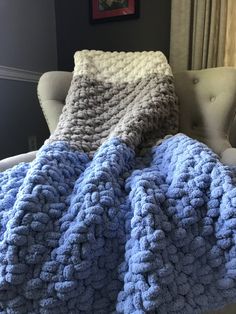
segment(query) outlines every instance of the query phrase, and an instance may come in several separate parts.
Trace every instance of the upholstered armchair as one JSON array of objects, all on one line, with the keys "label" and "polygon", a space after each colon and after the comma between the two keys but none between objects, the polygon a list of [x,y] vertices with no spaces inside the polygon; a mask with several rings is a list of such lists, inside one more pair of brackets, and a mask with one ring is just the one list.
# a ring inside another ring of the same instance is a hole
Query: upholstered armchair
[{"label": "upholstered armchair", "polygon": [[[220,67],[195,71],[187,71],[174,74],[176,93],[178,97],[180,106],[180,127],[179,131],[203,142],[215,151],[224,163],[236,165],[236,134],[236,120],[234,121],[236,109],[236,68]],[[72,72],[53,71],[43,74],[38,83],[38,98],[49,128],[51,134],[56,128],[66,97],[72,78]],[[0,172],[22,161],[30,161],[34,159],[36,151],[8,158],[0,161]]]}]

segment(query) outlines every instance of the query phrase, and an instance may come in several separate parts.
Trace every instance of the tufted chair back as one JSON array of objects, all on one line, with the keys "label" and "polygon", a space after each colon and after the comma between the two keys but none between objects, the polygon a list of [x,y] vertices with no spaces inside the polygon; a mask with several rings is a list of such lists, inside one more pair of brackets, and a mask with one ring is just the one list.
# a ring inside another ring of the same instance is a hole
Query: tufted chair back
[{"label": "tufted chair back", "polygon": [[221,155],[226,149],[231,147],[230,139],[232,142],[233,146],[236,145],[236,135],[230,133],[236,110],[236,69],[234,68],[218,67],[220,68],[215,68],[192,71],[187,71],[175,74],[175,85],[176,93],[179,99],[180,109],[180,131],[205,143],[214,150],[217,154]]},{"label": "tufted chair back", "polygon": [[[214,150],[217,154],[221,155],[226,149],[231,147],[230,141],[236,148],[236,132],[230,132],[231,128],[236,131],[236,121],[232,127],[236,109],[236,68],[213,68],[203,70],[182,72],[174,74],[176,92],[179,99],[180,107],[180,132],[184,133],[205,143]],[[39,100],[51,133],[55,130],[60,115],[65,102],[66,96],[71,82],[72,76],[72,72],[65,72],[55,71],[43,74],[38,85],[38,94]],[[236,152],[234,154],[236,159]]]}]

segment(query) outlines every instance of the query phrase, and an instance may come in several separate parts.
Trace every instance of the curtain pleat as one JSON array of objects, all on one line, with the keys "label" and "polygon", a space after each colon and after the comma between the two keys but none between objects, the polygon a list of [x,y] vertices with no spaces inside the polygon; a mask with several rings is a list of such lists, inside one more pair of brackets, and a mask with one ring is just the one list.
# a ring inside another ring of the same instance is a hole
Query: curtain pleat
[{"label": "curtain pleat", "polygon": [[208,23],[209,9],[206,13],[207,4],[211,1],[207,0],[197,0],[195,1],[194,1],[192,22],[193,24],[193,33],[189,35],[191,39],[192,51],[191,60],[189,68],[194,69],[201,68],[203,65],[206,54],[207,53],[203,53],[208,49],[208,35],[209,37]]},{"label": "curtain pleat", "polygon": [[227,19],[227,15],[228,1],[230,0],[224,0],[222,3],[222,0],[220,0],[221,7],[220,10],[220,22],[219,29],[218,44],[217,61],[216,66],[221,66],[225,65],[224,61],[225,53],[226,37]]},{"label": "curtain pleat", "polygon": [[228,0],[227,16],[227,20],[226,41],[224,54],[225,54],[224,62],[226,66],[232,66],[236,67],[236,1],[234,0]]},{"label": "curtain pleat", "polygon": [[209,46],[209,50],[208,54],[207,63],[203,68],[215,67],[224,65],[224,54],[225,44],[226,32],[227,10],[227,0],[212,0],[212,4],[210,24]]},{"label": "curtain pleat", "polygon": [[191,1],[187,0],[172,0],[171,15],[171,30],[170,53],[170,63],[172,67],[173,71],[177,72],[188,68],[189,64],[189,49],[190,39],[189,35],[191,24],[190,25],[191,15]]}]

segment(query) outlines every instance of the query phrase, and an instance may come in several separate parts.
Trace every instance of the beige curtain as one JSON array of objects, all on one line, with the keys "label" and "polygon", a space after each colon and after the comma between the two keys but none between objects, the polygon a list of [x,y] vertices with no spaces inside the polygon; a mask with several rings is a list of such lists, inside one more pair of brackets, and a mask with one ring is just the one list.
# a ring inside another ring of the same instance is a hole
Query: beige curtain
[{"label": "beige curtain", "polygon": [[232,66],[236,67],[236,0],[228,0],[227,17],[227,24],[226,37],[225,52],[224,65],[228,66]]},{"label": "beige curtain", "polygon": [[[235,40],[236,34],[235,21],[229,23],[232,19],[236,12],[233,13],[233,6],[235,11],[236,0],[172,0],[171,27],[170,59],[170,63],[174,72],[190,69],[199,69],[226,65],[232,64],[231,57],[227,58],[226,55],[235,55]],[[234,43],[232,40],[232,35],[234,38]]]}]

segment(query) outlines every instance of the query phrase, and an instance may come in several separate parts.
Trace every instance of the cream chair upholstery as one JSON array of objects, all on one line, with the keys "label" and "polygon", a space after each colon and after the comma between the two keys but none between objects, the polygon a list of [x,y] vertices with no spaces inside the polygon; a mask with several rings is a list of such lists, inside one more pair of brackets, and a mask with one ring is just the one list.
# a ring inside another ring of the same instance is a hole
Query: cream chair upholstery
[{"label": "cream chair upholstery", "polygon": [[[230,140],[230,133],[235,115],[236,109],[236,68],[219,67],[219,68],[206,69],[202,70],[182,72],[175,75],[175,86],[176,92],[179,98],[180,108],[180,131],[207,144],[210,147],[220,156],[226,158],[231,158],[236,164],[236,150],[226,150],[232,147]],[[236,137],[231,135],[231,140],[236,144]]]},{"label": "cream chair upholstery", "polygon": [[[236,164],[236,149],[231,147],[236,147],[236,120],[233,122],[235,116],[236,106],[236,68],[216,68],[193,71],[185,71],[174,75],[176,92],[179,99],[180,107],[180,132],[184,133],[205,143],[210,147],[221,157],[222,161],[228,164]],[[38,86],[38,95],[39,101],[49,127],[50,133],[54,131],[58,122],[72,78],[72,72],[55,71],[42,74]],[[25,155],[16,156],[0,162],[0,172],[21,161],[25,161]],[[36,154],[32,154],[31,156],[32,160]]]},{"label": "cream chair upholstery", "polygon": [[22,162],[30,162],[34,159],[35,159],[37,151],[33,151],[31,152],[25,153],[14,156],[0,160],[0,172],[4,171]]},{"label": "cream chair upholstery", "polygon": [[56,127],[63,107],[65,103],[65,99],[69,89],[71,83],[72,77],[72,72],[53,71],[51,72],[47,72],[41,76],[38,86],[38,98],[43,112],[49,128],[51,135]]}]

